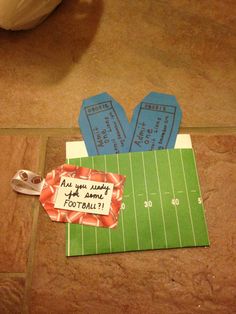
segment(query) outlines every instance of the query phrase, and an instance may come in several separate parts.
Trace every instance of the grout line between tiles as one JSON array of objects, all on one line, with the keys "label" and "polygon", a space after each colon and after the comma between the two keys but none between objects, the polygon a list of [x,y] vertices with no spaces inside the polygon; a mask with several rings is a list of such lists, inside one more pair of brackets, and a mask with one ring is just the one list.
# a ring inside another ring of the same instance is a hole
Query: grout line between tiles
[{"label": "grout line between tiles", "polygon": [[[0,135],[19,135],[24,136],[22,135],[39,136],[47,136],[45,137],[52,136],[76,136],[81,137],[81,132],[79,128],[0,128]],[[189,133],[194,134],[198,133],[219,134],[229,134],[236,133],[236,126],[231,126],[227,127],[180,127],[180,133]]]},{"label": "grout line between tiles", "polygon": [[25,278],[26,276],[26,274],[24,273],[14,273],[7,272],[3,273],[0,273],[0,278]]},{"label": "grout line between tiles", "polygon": [[0,135],[19,135],[24,136],[22,135],[39,136],[77,136],[81,137],[81,133],[79,128],[0,128]]},{"label": "grout line between tiles", "polygon": [[[31,234],[30,245],[28,255],[28,259],[26,271],[25,291],[24,298],[22,313],[29,313],[29,305],[31,290],[32,282],[32,278],[34,266],[34,262],[36,245],[37,236],[38,222],[40,206],[39,200],[36,198],[33,205],[33,212],[34,210],[33,216],[32,229]],[[46,150],[48,138],[49,137],[43,136],[41,138],[40,150],[37,169],[39,174],[40,174],[44,173]]]},{"label": "grout line between tiles", "polygon": [[230,127],[181,127],[180,129],[180,133],[200,134],[206,134],[204,133],[211,134],[223,135],[226,134],[232,134],[236,133],[236,127],[232,126],[228,126]]}]

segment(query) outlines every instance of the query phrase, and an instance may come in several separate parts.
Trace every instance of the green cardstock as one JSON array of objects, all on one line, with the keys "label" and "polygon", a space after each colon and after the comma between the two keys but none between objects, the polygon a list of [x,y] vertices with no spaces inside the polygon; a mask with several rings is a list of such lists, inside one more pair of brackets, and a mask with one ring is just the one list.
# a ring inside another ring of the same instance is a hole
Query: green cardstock
[{"label": "green cardstock", "polygon": [[170,150],[162,150],[119,154],[70,159],[70,163],[99,170],[112,172],[126,175],[126,180],[122,204],[120,212],[118,226],[114,229],[90,227],[77,224],[67,224],[66,231],[66,255],[70,256],[120,252],[159,249],[204,246],[209,246],[208,235],[198,177],[193,149],[172,149]]}]

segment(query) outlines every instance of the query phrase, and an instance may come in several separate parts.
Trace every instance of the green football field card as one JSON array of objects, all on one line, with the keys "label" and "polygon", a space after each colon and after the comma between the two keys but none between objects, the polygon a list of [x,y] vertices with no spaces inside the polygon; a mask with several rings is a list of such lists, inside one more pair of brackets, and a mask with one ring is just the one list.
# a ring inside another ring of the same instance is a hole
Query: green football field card
[{"label": "green football field card", "polygon": [[125,188],[117,227],[113,229],[85,226],[78,224],[66,224],[66,255],[71,256],[143,250],[204,246],[208,246],[209,242],[204,210],[196,167],[195,157],[192,149],[172,149],[170,150],[162,150],[89,157],[71,159],[66,161],[72,164],[109,172],[118,173],[126,176]]}]

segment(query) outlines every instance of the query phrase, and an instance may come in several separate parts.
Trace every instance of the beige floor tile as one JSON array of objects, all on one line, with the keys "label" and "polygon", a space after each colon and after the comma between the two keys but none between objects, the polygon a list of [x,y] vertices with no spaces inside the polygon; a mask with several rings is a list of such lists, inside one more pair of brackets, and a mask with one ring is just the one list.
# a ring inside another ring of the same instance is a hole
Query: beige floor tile
[{"label": "beige floor tile", "polygon": [[[196,154],[208,225],[211,244],[210,248],[201,248],[155,251],[66,258],[65,253],[65,228],[63,224],[51,222],[41,207],[40,213],[31,294],[30,313],[58,312],[102,313],[138,313],[142,312],[153,313],[232,313],[235,307],[236,277],[236,263],[235,242],[236,236],[235,223],[235,193],[236,185],[235,178],[236,136],[220,136],[194,135],[193,142]],[[64,139],[50,138],[46,163],[46,169],[54,166],[56,162],[61,162],[61,147]]]},{"label": "beige floor tile", "polygon": [[235,50],[236,40],[234,32],[235,1],[220,2],[216,0],[210,2],[204,1],[135,1],[110,1],[94,0],[87,2],[64,0],[61,6],[40,26],[32,31],[15,33],[0,31],[0,127],[76,127],[78,114],[83,99],[104,91],[111,93],[125,108],[127,115],[131,119],[132,110],[147,93],[153,90],[176,95],[183,111],[183,126],[236,126],[235,87]]},{"label": "beige floor tile", "polygon": [[18,313],[22,313],[23,302],[24,290],[25,280],[24,278],[14,277],[0,277],[0,313],[3,314],[7,314],[12,313],[16,314]]},{"label": "beige floor tile", "polygon": [[26,268],[29,244],[31,236],[31,232],[33,212],[33,206],[37,197],[18,194],[12,190],[10,183],[13,176],[19,169],[28,169],[36,172],[38,165],[38,158],[40,146],[40,142],[39,138],[22,137],[14,136],[0,136],[0,162],[1,184],[0,194],[1,212],[0,260],[0,272],[25,272]]}]

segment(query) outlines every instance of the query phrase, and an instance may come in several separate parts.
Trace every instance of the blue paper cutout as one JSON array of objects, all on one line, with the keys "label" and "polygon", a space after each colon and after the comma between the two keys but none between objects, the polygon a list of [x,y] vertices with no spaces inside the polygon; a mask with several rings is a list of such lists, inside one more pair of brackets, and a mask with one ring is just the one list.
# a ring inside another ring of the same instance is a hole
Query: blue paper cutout
[{"label": "blue paper cutout", "polygon": [[127,137],[126,138],[129,126],[128,121],[123,108],[107,93],[103,93],[84,100],[82,106],[79,118],[79,123],[89,156],[119,153],[125,152],[126,143]]},{"label": "blue paper cutout", "polygon": [[145,97],[139,105],[135,108],[130,127],[127,136],[128,140],[126,143],[126,151],[135,152],[161,149],[174,148],[175,143],[182,115],[181,110],[177,102],[175,97],[171,95],[161,94],[154,92],[152,92]]}]

